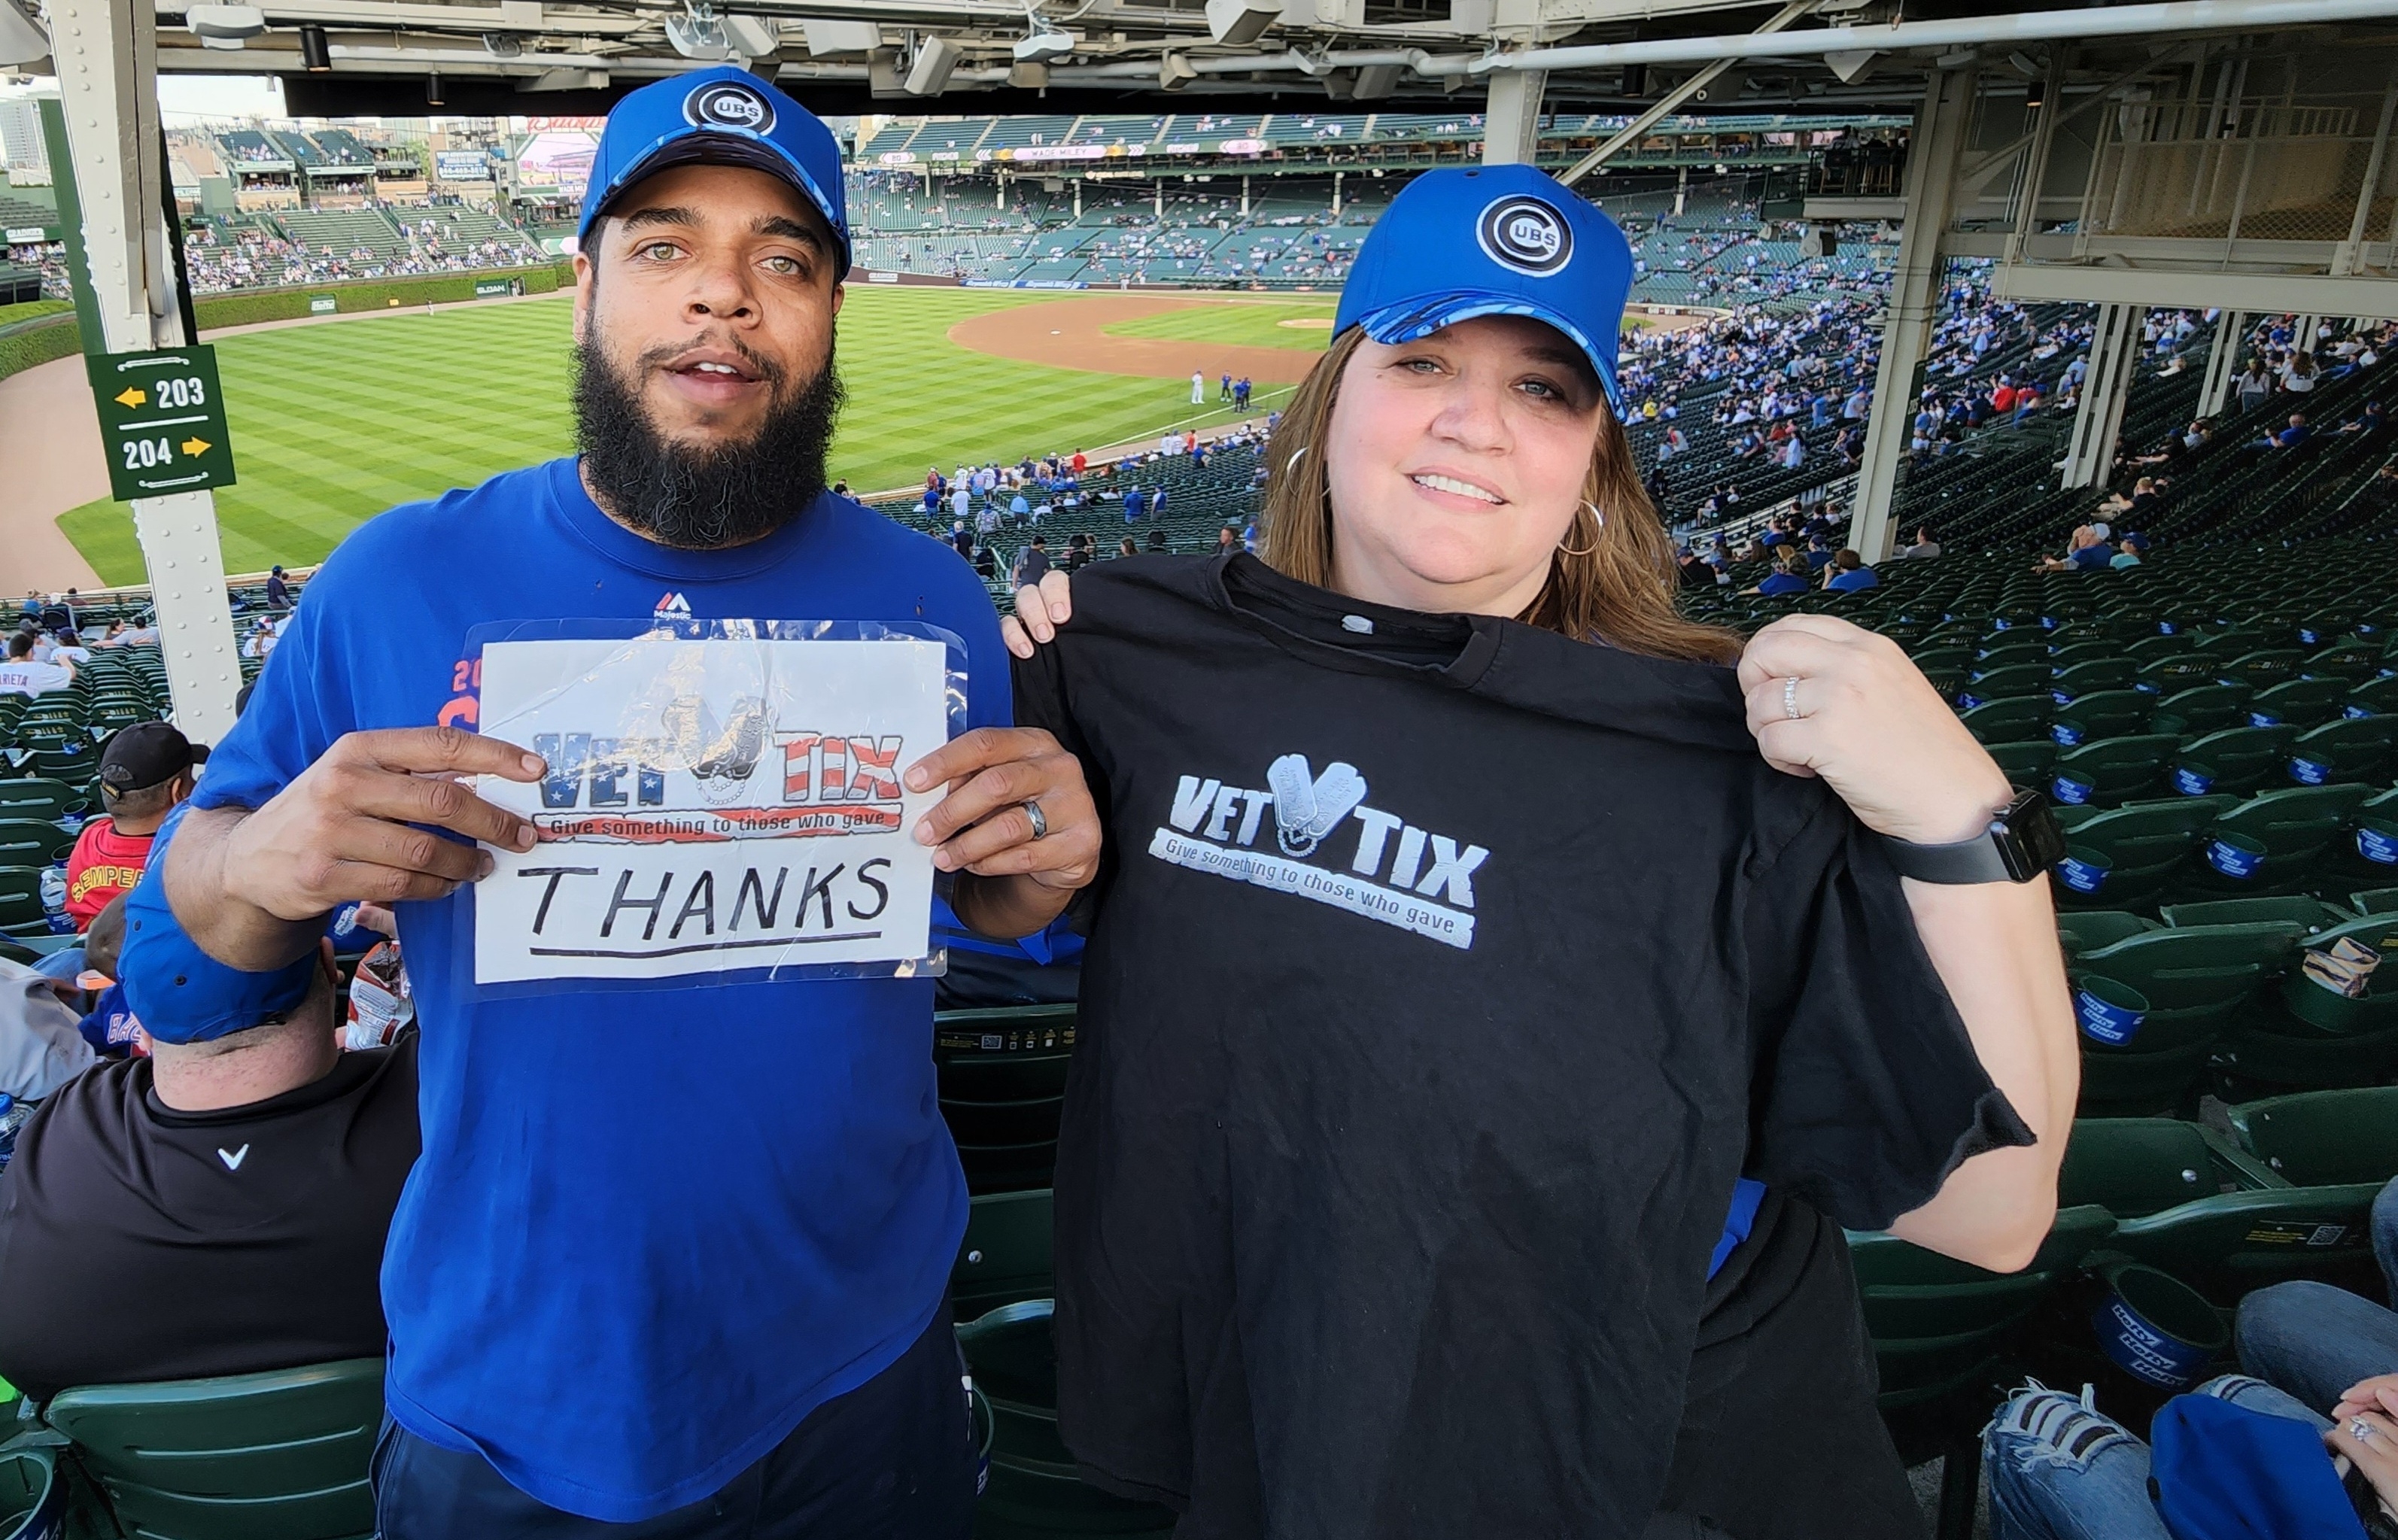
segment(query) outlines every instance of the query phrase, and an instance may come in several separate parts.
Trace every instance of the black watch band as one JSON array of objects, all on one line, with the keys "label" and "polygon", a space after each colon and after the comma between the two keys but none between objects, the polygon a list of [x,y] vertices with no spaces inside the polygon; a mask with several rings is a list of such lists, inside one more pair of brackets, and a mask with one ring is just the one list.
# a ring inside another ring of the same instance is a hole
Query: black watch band
[{"label": "black watch band", "polygon": [[2041,876],[2064,855],[2063,838],[2044,797],[2037,791],[2020,791],[2006,807],[1995,814],[1987,830],[1968,839],[1947,844],[1920,844],[1885,837],[1883,842],[1894,867],[1904,877],[1941,885],[1966,885],[1999,882],[2027,883]]}]

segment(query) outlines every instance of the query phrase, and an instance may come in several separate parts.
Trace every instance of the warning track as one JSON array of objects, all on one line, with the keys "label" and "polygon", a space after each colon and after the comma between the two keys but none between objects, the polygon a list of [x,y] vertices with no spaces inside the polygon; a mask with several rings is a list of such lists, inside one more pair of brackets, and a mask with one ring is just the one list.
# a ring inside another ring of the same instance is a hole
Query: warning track
[{"label": "warning track", "polygon": [[1226,372],[1248,377],[1260,385],[1297,383],[1321,355],[1309,349],[1228,344],[1192,340],[1117,336],[1104,330],[1109,326],[1163,313],[1244,302],[1236,300],[1184,298],[1151,293],[1089,296],[1012,307],[970,317],[950,328],[946,335],[954,345],[1022,362],[1104,373],[1162,379],[1186,378],[1198,368],[1213,378]]}]

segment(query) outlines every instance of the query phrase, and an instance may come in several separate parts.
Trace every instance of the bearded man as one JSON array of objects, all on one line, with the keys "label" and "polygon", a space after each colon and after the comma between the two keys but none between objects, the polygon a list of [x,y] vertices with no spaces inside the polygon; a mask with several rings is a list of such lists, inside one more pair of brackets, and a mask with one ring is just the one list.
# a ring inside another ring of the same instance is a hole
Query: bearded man
[{"label": "bearded man", "polygon": [[990,600],[954,553],[826,489],[826,451],[842,395],[832,347],[850,250],[837,145],[798,102],[743,71],[715,68],[649,85],[619,103],[598,147],[575,270],[578,454],[382,515],[354,531],[318,574],[238,727],[218,749],[158,874],[193,954],[177,984],[217,966],[268,982],[315,945],[329,910],[356,899],[397,904],[421,1026],[423,1151],[396,1213],[381,1278],[391,1334],[386,1425],[373,1466],[384,1540],[544,1537],[960,1537],[970,1533],[976,1463],[944,1292],[966,1217],[966,1192],[934,1091],[931,978],[798,979],[734,970],[676,990],[481,991],[456,927],[494,847],[530,850],[532,825],[474,794],[465,776],[539,780],[544,761],[477,727],[477,627],[754,621],[927,621],[966,640],[972,730],[906,771],[910,786],[949,791],[917,828],[969,926],[1013,937],[1047,924],[1094,869],[1099,832],[1078,767],[1045,732],[1009,729],[1009,675]]}]

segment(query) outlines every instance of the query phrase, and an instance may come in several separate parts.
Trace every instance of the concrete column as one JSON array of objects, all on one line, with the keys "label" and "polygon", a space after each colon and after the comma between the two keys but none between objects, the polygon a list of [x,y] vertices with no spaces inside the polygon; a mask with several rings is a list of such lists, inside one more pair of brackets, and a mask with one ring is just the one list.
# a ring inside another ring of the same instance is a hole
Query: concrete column
[{"label": "concrete column", "polygon": [[1241,213],[1245,218],[1251,213],[1251,186],[1252,179],[1250,175],[1244,174],[1241,180]]},{"label": "concrete column", "polygon": [[1673,211],[1676,216],[1681,216],[1686,209],[1690,173],[1688,165],[1678,167]]},{"label": "concrete column", "polygon": [[1896,477],[1905,460],[1921,371],[1942,292],[1946,262],[1939,245],[1953,207],[1958,172],[1969,128],[1974,82],[1973,71],[1933,71],[1916,119],[1904,186],[1906,213],[1890,293],[1849,541],[1869,563],[1888,557],[1893,548]]},{"label": "concrete column", "polygon": [[995,200],[995,207],[1004,210],[1006,206],[1006,181],[1004,173],[994,173],[996,190]]},{"label": "concrete column", "polygon": [[2079,408],[2074,416],[2062,485],[2071,488],[2102,486],[2112,467],[2125,402],[2141,354],[2140,328],[2146,307],[2122,304],[2100,305]]},{"label": "concrete column", "polygon": [[1483,165],[1535,164],[1540,109],[1545,85],[1545,71],[1503,71],[1490,74],[1485,127]]},{"label": "concrete column", "polygon": [[2219,314],[2197,410],[2200,417],[2215,417],[2224,409],[2230,398],[2231,383],[2239,371],[2243,349],[2242,333],[2247,323],[2245,313],[2226,309]]},{"label": "concrete column", "polygon": [[1079,219],[1084,211],[1084,181],[1078,178],[1073,181],[1073,203],[1075,218]]},{"label": "concrete column", "polygon": [[1331,214],[1337,218],[1342,210],[1342,189],[1344,173],[1336,170],[1333,177],[1333,189],[1330,208]]},{"label": "concrete column", "polygon": [[[71,178],[80,216],[80,240],[101,338],[111,353],[175,348],[196,340],[185,336],[161,193],[166,168],[156,95],[155,21],[152,6],[118,0],[52,0],[48,10],[70,164],[52,167],[62,195]],[[234,703],[241,683],[212,493],[203,490],[135,501],[131,506],[153,590],[176,721],[195,742],[218,742],[235,722]]]}]

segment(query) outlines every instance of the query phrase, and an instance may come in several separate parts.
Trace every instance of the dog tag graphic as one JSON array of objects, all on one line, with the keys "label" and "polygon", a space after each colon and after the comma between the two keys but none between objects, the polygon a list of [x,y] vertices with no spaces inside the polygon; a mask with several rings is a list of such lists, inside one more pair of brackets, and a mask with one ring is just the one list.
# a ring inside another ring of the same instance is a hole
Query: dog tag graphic
[{"label": "dog tag graphic", "polygon": [[1291,753],[1276,759],[1270,768],[1267,780],[1274,795],[1278,842],[1285,852],[1298,858],[1310,854],[1328,832],[1349,815],[1367,795],[1367,784],[1352,765],[1336,761],[1318,778],[1311,779],[1311,768],[1305,756]]}]

